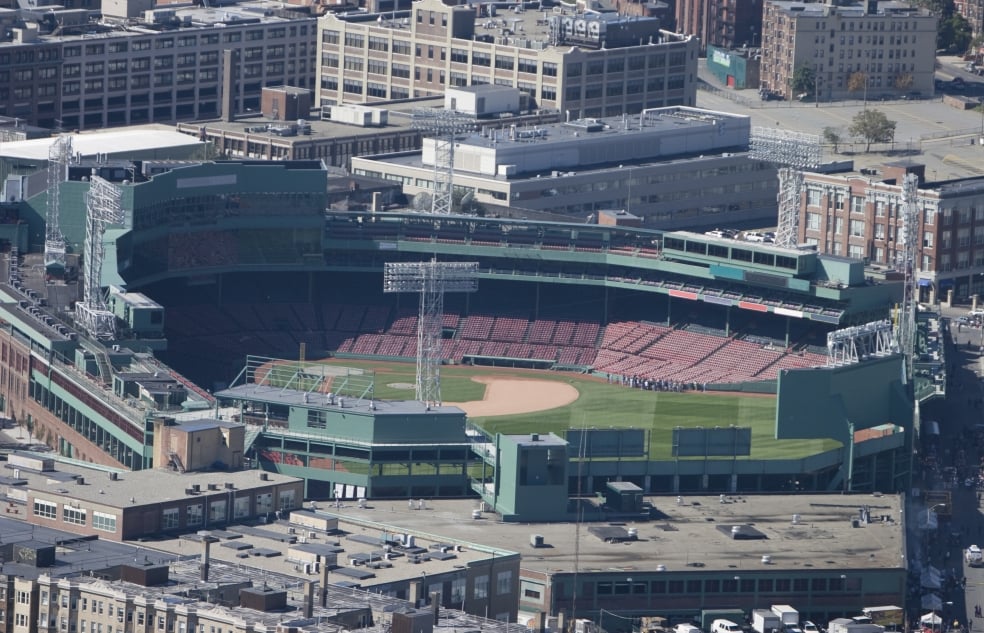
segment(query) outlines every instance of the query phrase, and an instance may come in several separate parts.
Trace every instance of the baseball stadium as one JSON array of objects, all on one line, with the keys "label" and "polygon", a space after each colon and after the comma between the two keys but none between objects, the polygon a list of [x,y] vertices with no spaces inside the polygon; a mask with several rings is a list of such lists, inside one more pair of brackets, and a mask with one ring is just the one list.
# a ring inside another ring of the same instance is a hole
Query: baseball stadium
[{"label": "baseball stadium", "polygon": [[[18,279],[2,286],[3,366],[17,385],[3,402],[8,416],[30,419],[36,435],[65,457],[135,469],[152,467],[152,419],[217,416],[246,424],[244,456],[263,469],[301,477],[311,499],[480,497],[514,521],[564,517],[568,495],[639,491],[650,494],[816,491],[899,491],[909,479],[915,401],[898,353],[869,354],[853,363],[833,363],[827,334],[886,320],[901,296],[901,282],[870,277],[861,261],[692,233],[624,226],[423,213],[324,210],[329,176],[317,162],[234,162],[178,164],[143,176],[138,162],[115,181],[124,220],[106,228],[100,280],[118,324],[112,341],[89,336],[56,314],[58,292],[32,298]],[[425,402],[416,397],[421,293],[384,293],[385,266],[429,261],[475,263],[475,291],[441,293],[439,401]],[[68,181],[59,188],[61,224],[70,252],[84,250],[87,181]],[[44,198],[39,196],[25,216],[27,251],[43,236]],[[146,385],[165,379],[176,383],[171,398]],[[10,267],[28,276],[15,248]]]}]

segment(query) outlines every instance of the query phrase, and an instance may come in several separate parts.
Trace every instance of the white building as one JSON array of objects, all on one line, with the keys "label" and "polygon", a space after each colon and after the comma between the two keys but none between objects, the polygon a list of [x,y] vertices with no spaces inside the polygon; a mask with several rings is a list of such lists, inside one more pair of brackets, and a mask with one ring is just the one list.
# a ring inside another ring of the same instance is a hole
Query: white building
[{"label": "white building", "polygon": [[[721,224],[762,219],[775,221],[777,184],[774,166],[747,158],[750,117],[683,107],[649,109],[638,115],[598,119],[582,119],[549,125],[495,130],[490,129],[456,140],[454,158],[454,187],[475,191],[475,201],[567,214],[582,219],[601,210],[622,209],[642,218],[645,227],[666,228]],[[433,185],[435,139],[425,139],[422,152],[352,158],[353,173],[401,181],[407,195],[430,191]]]}]

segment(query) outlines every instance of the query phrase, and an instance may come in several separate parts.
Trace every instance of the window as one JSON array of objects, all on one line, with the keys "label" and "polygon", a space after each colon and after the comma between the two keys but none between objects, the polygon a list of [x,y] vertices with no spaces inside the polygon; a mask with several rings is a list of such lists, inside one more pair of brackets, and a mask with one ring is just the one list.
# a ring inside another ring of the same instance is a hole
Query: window
[{"label": "window", "polygon": [[180,525],[180,512],[179,508],[167,508],[162,511],[162,529],[177,529]]},{"label": "window", "polygon": [[810,206],[820,206],[821,202],[821,191],[818,189],[810,188],[807,192],[807,204]]},{"label": "window", "polygon": [[557,64],[552,62],[543,62],[542,67],[542,72],[543,76],[548,77],[557,77]]},{"label": "window", "polygon": [[[933,246],[934,234],[929,231],[925,231],[923,238],[923,246],[927,248],[932,248]],[[975,228],[975,234],[978,232]]]},{"label": "window", "polygon": [[821,213],[816,213],[808,212],[806,215],[807,225],[807,229],[812,230],[820,230],[821,224]]},{"label": "window", "polygon": [[73,508],[67,506],[63,508],[63,521],[67,523],[78,525],[86,525],[86,510],[77,508]]},{"label": "window", "polygon": [[864,246],[851,244],[848,248],[848,257],[855,259],[864,259],[865,257]]},{"label": "window", "polygon": [[291,489],[292,490],[285,490],[281,491],[279,497],[281,510],[287,510],[295,508],[295,490]]},{"label": "window", "polygon": [[855,220],[851,219],[849,224],[850,232],[851,236],[859,237],[863,237],[865,232],[865,220]]},{"label": "window", "polygon": [[186,526],[189,527],[201,525],[203,517],[203,508],[202,504],[194,504],[186,507]]},{"label": "window", "polygon": [[221,522],[226,520],[226,503],[223,499],[218,501],[214,501],[209,504],[209,522]]},{"label": "window", "polygon": [[851,206],[851,213],[863,213],[864,209],[864,198],[859,196],[851,196],[850,200]]},{"label": "window", "polygon": [[495,68],[500,69],[509,70],[513,70],[514,66],[514,58],[510,56],[496,55],[495,60]]},{"label": "window", "polygon": [[844,228],[844,218],[835,218],[834,227],[834,231],[835,235],[839,235],[843,234]]},{"label": "window", "polygon": [[480,576],[475,578],[474,589],[474,599],[483,599],[488,598],[489,584],[489,576]]},{"label": "window", "polygon": [[37,516],[48,519],[56,519],[57,515],[57,504],[50,502],[35,499],[33,506],[34,506],[34,515]]},{"label": "window", "polygon": [[250,513],[250,499],[247,495],[246,497],[236,497],[234,503],[234,518],[240,519],[248,517]]},{"label": "window", "polygon": [[109,532],[115,532],[117,519],[116,515],[104,513],[98,511],[94,511],[92,525],[94,529]]},{"label": "window", "polygon": [[512,574],[511,570],[499,572],[497,575],[496,590],[496,595],[504,595],[510,593],[512,586]]},{"label": "window", "polygon": [[30,592],[26,591],[16,591],[16,602],[20,604],[30,604]]}]

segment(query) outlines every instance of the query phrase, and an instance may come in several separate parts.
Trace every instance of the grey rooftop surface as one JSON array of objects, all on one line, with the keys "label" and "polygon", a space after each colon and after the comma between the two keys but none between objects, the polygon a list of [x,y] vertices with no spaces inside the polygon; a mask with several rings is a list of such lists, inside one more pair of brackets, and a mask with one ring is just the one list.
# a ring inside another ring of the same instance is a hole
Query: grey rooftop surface
[{"label": "grey rooftop surface", "polygon": [[[727,496],[723,504],[718,496],[683,496],[679,504],[676,497],[645,497],[654,506],[657,518],[650,521],[583,522],[580,529],[580,570],[587,571],[654,569],[662,563],[668,571],[686,571],[701,562],[704,570],[760,569],[791,569],[892,568],[904,565],[904,547],[902,501],[897,495],[787,495]],[[428,501],[426,511],[408,510],[406,502],[379,502],[370,509],[360,509],[353,503],[336,511],[349,522],[370,521],[393,526],[412,534],[425,534],[454,543],[479,543],[492,548],[521,552],[523,568],[546,573],[568,573],[574,570],[574,542],[578,527],[573,523],[502,523],[494,513],[483,513],[480,519],[471,518],[476,501]],[[610,543],[590,534],[588,528],[613,525],[637,529],[638,540]],[[764,534],[765,539],[731,538],[731,526],[748,526]],[[852,519],[859,517],[859,508],[868,505],[873,523],[852,528]],[[545,547],[535,549],[528,544],[532,534],[543,535]],[[761,563],[763,554],[772,557],[769,565]],[[794,513],[799,517],[797,525],[792,522]]]},{"label": "grey rooftop surface", "polygon": [[[348,521],[346,515],[351,506],[321,503],[315,514],[326,518],[339,517],[338,530],[329,532],[293,525],[286,520],[246,526],[231,525],[220,531],[210,531],[210,535],[220,537],[220,543],[210,549],[210,558],[234,565],[242,564],[272,573],[286,574],[309,580],[319,580],[319,573],[305,574],[303,561],[292,560],[289,550],[294,549],[310,554],[335,553],[339,569],[329,572],[329,584],[354,582],[363,588],[419,577],[422,573],[433,575],[464,568],[470,563],[493,558],[492,549],[483,545],[446,538],[409,529],[396,522],[386,524],[386,520],[410,514],[417,515],[425,525],[435,512],[427,501],[424,509],[409,510],[407,501],[370,501],[367,513],[381,522]],[[195,534],[142,541],[148,547],[175,555],[185,556],[199,553],[200,545],[195,542],[207,530]],[[410,563],[410,554],[402,554],[384,562],[384,544],[405,533],[414,534],[415,546],[427,558],[418,563]],[[514,555],[514,544],[496,550],[495,556]],[[232,541],[247,543],[249,547],[222,545]],[[470,507],[474,502],[462,502]],[[359,577],[350,574],[354,569]]]},{"label": "grey rooftop surface", "polygon": [[93,538],[86,538],[42,526],[32,525],[20,520],[0,516],[0,534],[2,538],[0,549],[11,547],[17,544],[41,546],[57,546],[54,567],[40,567],[16,562],[10,557],[0,568],[3,574],[20,576],[32,579],[44,574],[54,577],[69,576],[122,564],[148,560],[157,563],[173,560],[174,555],[148,551],[141,547]]},{"label": "grey rooftop surface", "polygon": [[[230,472],[215,471],[180,473],[159,469],[120,472],[112,469],[93,468],[55,461],[54,472],[38,472],[19,467],[19,478],[26,481],[25,486],[43,498],[46,493],[53,497],[60,496],[114,507],[125,508],[134,504],[148,505],[189,498],[199,498],[212,494],[226,494],[225,483],[231,483],[237,491],[297,481],[299,479],[276,473],[266,473],[268,480],[261,480],[259,470],[247,470]],[[198,483],[202,489],[200,495],[187,495],[184,490]],[[219,491],[206,490],[208,484],[218,484]],[[8,468],[0,469],[4,474],[11,475],[13,471],[5,464]],[[117,472],[117,480],[112,480],[109,476],[109,472]],[[78,478],[83,478],[84,484],[78,484]],[[46,454],[40,454],[45,457],[52,457]]]}]

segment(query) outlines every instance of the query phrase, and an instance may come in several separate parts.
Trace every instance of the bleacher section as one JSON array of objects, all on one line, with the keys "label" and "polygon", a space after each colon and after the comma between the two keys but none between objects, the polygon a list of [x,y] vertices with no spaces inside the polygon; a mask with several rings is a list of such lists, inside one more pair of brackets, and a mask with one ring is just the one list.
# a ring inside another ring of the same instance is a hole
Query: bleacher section
[{"label": "bleacher section", "polygon": [[[529,366],[599,373],[603,375],[704,384],[729,383],[774,379],[780,369],[824,365],[827,357],[796,345],[797,351],[788,350],[773,339],[750,334],[748,341],[699,324],[669,326],[635,320],[615,321],[606,325],[573,317],[533,318],[527,315],[475,311],[470,314],[444,313],[441,358],[447,362],[531,361]],[[277,304],[202,304],[169,308],[166,327],[173,343],[169,354],[179,356],[187,367],[193,361],[209,371],[232,378],[246,353],[288,358],[297,357],[303,342],[308,358],[321,358],[334,353],[369,358],[415,358],[417,346],[417,313],[382,305],[281,303]]]}]

